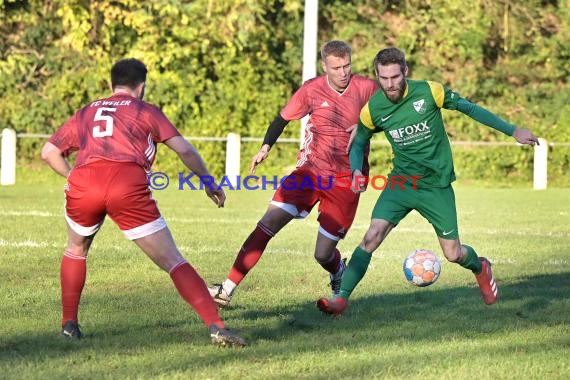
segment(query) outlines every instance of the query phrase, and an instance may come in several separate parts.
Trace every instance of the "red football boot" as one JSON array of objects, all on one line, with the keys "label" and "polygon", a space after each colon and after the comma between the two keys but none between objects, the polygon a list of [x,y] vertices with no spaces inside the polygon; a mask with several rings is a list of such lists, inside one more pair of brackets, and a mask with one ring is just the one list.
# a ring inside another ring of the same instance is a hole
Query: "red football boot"
[{"label": "red football boot", "polygon": [[484,257],[479,257],[482,265],[482,270],[480,274],[476,275],[476,279],[478,283],[480,290],[481,296],[485,304],[490,305],[494,304],[497,300],[498,294],[498,289],[497,284],[493,276],[491,267],[491,263]]},{"label": "red football boot", "polygon": [[334,316],[338,316],[342,314],[342,312],[346,309],[347,305],[347,299],[340,297],[335,297],[330,299],[322,298],[317,301],[317,308],[323,312]]}]

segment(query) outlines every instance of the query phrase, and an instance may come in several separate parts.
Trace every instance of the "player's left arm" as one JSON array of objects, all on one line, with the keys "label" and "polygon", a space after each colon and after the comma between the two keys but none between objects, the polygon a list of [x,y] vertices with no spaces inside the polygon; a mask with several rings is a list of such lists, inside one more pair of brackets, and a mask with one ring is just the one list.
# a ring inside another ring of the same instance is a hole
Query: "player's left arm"
[{"label": "player's left arm", "polygon": [[456,110],[470,117],[478,122],[515,138],[517,142],[533,146],[538,143],[538,138],[533,133],[526,129],[516,127],[485,108],[469,101],[463,98],[457,93],[438,84],[430,81],[430,85],[434,98],[440,107],[452,110]]},{"label": "player's left arm", "polygon": [[457,110],[465,114],[475,120],[483,124],[515,138],[517,142],[533,146],[538,143],[538,138],[533,133],[526,129],[517,127],[509,123],[493,113],[486,109],[465,99],[461,98],[457,103]]},{"label": "player's left arm", "polygon": [[[192,171],[202,178],[206,177],[213,179],[213,177],[208,170],[206,165],[201,156],[194,146],[184,139],[182,136],[178,135],[164,141],[164,144],[177,153],[182,162]],[[222,188],[214,181],[203,187],[208,197],[219,207],[224,207],[226,196]]]},{"label": "player's left arm", "polygon": [[64,157],[63,152],[56,146],[52,142],[47,142],[43,147],[41,152],[41,156],[42,160],[48,164],[52,170],[53,170],[58,174],[66,178],[67,178],[72,168]]}]

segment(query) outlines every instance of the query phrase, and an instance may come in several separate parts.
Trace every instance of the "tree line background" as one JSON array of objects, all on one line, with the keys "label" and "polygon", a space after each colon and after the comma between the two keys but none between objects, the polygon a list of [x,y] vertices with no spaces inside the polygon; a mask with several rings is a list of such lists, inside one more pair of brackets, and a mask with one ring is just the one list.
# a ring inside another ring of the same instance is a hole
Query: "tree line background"
[{"label": "tree line background", "polygon": [[[145,0],[38,0],[20,1],[0,0],[0,128],[13,128],[19,133],[52,133],[79,108],[91,100],[109,95],[109,69],[117,59],[136,56],[149,66],[146,100],[159,106],[185,136],[225,136],[230,132],[237,132],[243,137],[262,137],[269,123],[301,83],[302,74],[304,1],[246,0],[219,1]],[[372,60],[378,50],[387,46],[397,46],[406,52],[413,78],[439,81],[517,125],[529,128],[536,134],[555,144],[549,148],[549,183],[553,186],[569,186],[570,146],[570,86],[570,0],[445,0],[357,0],[353,1],[321,0],[319,6],[318,45],[330,39],[343,39],[353,47],[353,71],[374,78]],[[511,146],[454,146],[458,178],[465,180],[483,180],[504,185],[532,181],[532,149]],[[481,125],[460,113],[444,111],[447,131],[452,141],[512,141],[508,137]],[[278,142],[269,160],[261,166],[258,174],[282,174],[293,166],[298,145]],[[214,174],[224,174],[225,143],[195,142]],[[39,150],[45,139],[19,139],[19,164],[32,169],[38,165]],[[390,158],[389,148],[380,144],[370,156],[379,173],[386,173]],[[182,171],[175,156],[162,149],[157,159],[157,167],[162,170]],[[259,147],[258,143],[242,144],[242,174],[247,172],[250,157]],[[299,123],[294,121],[286,128],[283,137],[299,138]]]}]

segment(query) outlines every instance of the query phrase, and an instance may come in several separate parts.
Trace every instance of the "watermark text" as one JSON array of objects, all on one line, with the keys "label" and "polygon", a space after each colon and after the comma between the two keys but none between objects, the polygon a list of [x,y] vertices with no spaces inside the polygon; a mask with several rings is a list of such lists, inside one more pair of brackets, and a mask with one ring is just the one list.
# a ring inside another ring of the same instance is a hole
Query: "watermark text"
[{"label": "watermark text", "polygon": [[206,187],[210,189],[239,190],[276,190],[280,187],[284,190],[318,190],[325,191],[333,189],[351,190],[354,181],[355,187],[369,186],[376,190],[383,190],[387,188],[404,190],[408,189],[417,190],[417,182],[423,176],[401,176],[397,175],[387,176],[380,175],[370,176],[358,175],[352,178],[351,174],[345,172],[327,176],[301,176],[297,175],[283,176],[258,176],[254,175],[240,176],[224,176],[218,181],[212,176],[199,176],[192,172],[190,173],[179,172],[175,181],[171,181],[170,177],[165,172],[153,172],[148,175],[148,186],[154,190],[163,190],[171,186],[176,186],[178,190],[204,190]]}]

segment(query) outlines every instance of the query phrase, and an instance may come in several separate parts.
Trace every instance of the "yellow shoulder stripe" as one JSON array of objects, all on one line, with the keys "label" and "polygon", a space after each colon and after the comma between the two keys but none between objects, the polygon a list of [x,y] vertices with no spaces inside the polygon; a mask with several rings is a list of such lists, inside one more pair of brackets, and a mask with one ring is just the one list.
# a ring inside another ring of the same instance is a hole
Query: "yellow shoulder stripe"
[{"label": "yellow shoulder stripe", "polygon": [[362,109],[360,115],[360,120],[364,126],[371,130],[372,130],[376,129],[373,123],[369,108],[369,102],[367,102],[365,106]]},{"label": "yellow shoulder stripe", "polygon": [[437,105],[440,109],[443,105],[444,97],[445,93],[444,90],[443,85],[437,82],[430,81],[426,81],[430,87],[432,95]]}]

